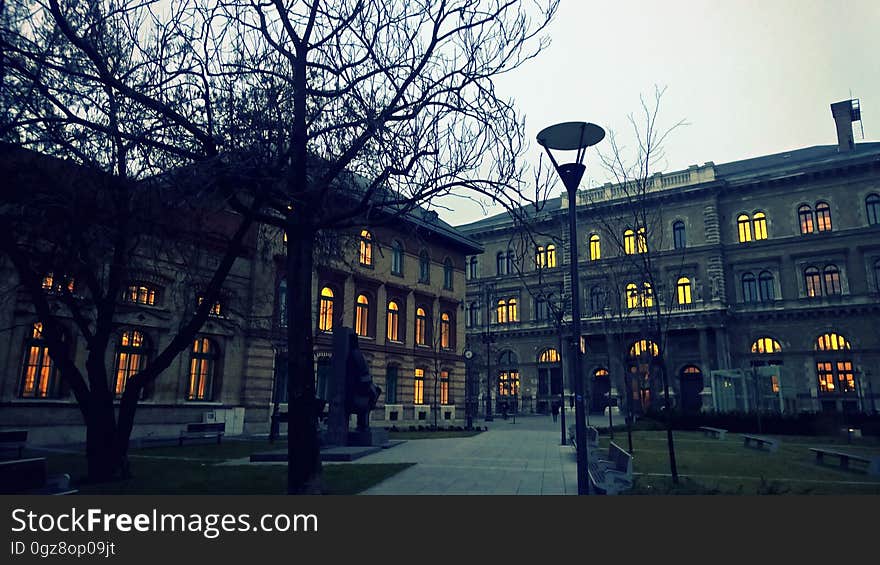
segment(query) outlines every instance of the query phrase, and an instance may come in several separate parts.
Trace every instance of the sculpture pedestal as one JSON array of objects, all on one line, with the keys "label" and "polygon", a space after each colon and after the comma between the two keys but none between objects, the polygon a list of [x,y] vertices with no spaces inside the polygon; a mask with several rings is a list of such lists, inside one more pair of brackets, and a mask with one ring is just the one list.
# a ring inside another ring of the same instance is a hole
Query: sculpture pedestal
[{"label": "sculpture pedestal", "polygon": [[388,430],[371,428],[370,430],[362,431],[348,431],[347,446],[382,446],[388,443]]}]

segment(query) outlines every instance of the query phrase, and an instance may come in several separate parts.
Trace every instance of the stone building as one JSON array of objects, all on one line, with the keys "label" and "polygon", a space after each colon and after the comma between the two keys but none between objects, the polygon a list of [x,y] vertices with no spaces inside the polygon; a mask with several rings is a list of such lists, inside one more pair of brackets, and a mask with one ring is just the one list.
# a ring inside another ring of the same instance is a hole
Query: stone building
[{"label": "stone building", "polygon": [[[411,423],[432,420],[432,404],[442,424],[460,424],[463,417],[464,383],[462,306],[465,289],[464,255],[480,252],[480,247],[429,212],[418,210],[391,225],[337,234],[337,254],[319,254],[314,278],[316,353],[319,395],[325,391],[332,329],[341,325],[355,328],[375,381],[384,391],[372,418],[375,426],[396,422]],[[283,359],[286,349],[283,290],[285,282],[282,236],[276,229],[260,225],[248,238],[225,283],[220,299],[189,350],[179,355],[147,390],[137,411],[133,437],[177,436],[185,422],[226,421],[227,434],[267,432],[274,401],[284,402]],[[27,428],[32,443],[61,443],[85,440],[85,430],[77,403],[54,364],[42,339],[40,321],[18,282],[17,273],[5,257],[0,259],[0,428]],[[176,329],[198,304],[200,287],[216,265],[218,255],[207,246],[194,256],[197,260],[184,263],[167,252],[145,252],[140,269],[130,269],[114,322],[117,329],[107,351],[106,364],[117,400],[129,379],[172,339]],[[48,295],[67,293],[75,300],[81,300],[85,285],[75,279],[46,271],[42,287]],[[83,367],[87,352],[72,320],[66,319],[66,339],[78,366]]]},{"label": "stone building", "polygon": [[[650,358],[662,350],[673,402],[684,410],[730,410],[831,411],[875,411],[880,401],[880,338],[873,328],[880,317],[880,143],[853,143],[852,122],[859,110],[850,100],[832,105],[838,133],[838,145],[817,146],[718,165],[711,162],[649,177],[636,200],[625,186],[608,184],[579,192],[577,216],[585,383],[590,411],[598,412],[631,399],[635,411],[656,407],[660,395],[657,363]],[[549,200],[540,212],[532,212],[528,239],[506,213],[458,227],[461,232],[485,246],[484,255],[468,257],[466,315],[468,345],[476,352],[471,369],[480,375],[479,393],[481,410],[488,390],[496,409],[503,400],[523,411],[547,411],[555,400],[564,399],[572,389],[566,369],[570,339],[553,313],[569,311],[570,288],[567,196]],[[650,253],[652,286],[631,259]],[[662,332],[648,323],[656,301],[662,316]],[[644,207],[642,226],[632,206]],[[486,385],[487,363],[492,382]]]}]

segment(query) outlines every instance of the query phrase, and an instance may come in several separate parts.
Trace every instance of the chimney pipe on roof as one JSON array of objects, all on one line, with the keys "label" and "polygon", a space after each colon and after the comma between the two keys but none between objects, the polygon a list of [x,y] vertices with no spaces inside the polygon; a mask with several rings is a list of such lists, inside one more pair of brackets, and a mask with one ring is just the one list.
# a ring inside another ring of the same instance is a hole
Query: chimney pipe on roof
[{"label": "chimney pipe on roof", "polygon": [[830,105],[833,117],[835,121],[837,133],[838,147],[838,152],[847,152],[854,150],[854,139],[852,127],[852,122],[861,118],[854,115],[854,107],[853,100],[845,100]]}]

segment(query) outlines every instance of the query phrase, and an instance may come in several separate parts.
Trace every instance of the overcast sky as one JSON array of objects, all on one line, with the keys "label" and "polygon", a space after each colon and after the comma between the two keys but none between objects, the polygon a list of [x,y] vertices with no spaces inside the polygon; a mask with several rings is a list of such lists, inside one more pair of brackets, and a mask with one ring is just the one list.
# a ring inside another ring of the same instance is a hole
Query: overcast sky
[{"label": "overcast sky", "polygon": [[[660,113],[661,125],[669,126],[683,119],[689,124],[673,132],[665,146],[665,163],[658,170],[671,171],[712,160],[716,164],[804,147],[837,143],[829,104],[852,97],[861,99],[865,141],[880,140],[880,0],[660,0],[562,0],[559,12],[549,28],[552,45],[537,58],[497,83],[502,96],[513,98],[524,114],[535,163],[541,150],[533,140],[542,127],[564,121],[588,121],[618,132],[618,139],[630,139],[626,115],[638,110],[640,93],[651,98],[655,84],[666,88]],[[441,217],[454,225],[482,219],[484,212],[474,204],[455,199],[444,202],[455,211],[439,210]],[[588,156],[588,176],[597,183],[607,181],[592,153]],[[855,143],[861,142],[861,128],[855,123]]]}]

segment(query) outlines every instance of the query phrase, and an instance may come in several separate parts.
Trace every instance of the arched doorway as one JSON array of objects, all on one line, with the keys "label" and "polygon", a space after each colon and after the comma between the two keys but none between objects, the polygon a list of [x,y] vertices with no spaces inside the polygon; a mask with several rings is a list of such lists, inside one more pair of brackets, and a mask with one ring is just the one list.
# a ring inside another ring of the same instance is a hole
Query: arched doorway
[{"label": "arched doorway", "polygon": [[679,376],[681,400],[681,410],[686,413],[695,413],[700,411],[702,407],[702,400],[700,394],[703,389],[703,375],[701,369],[694,365],[687,365],[681,369]]},{"label": "arched doorway", "polygon": [[655,360],[660,354],[659,346],[655,342],[645,339],[640,339],[632,344],[628,351],[628,359],[629,389],[634,411],[645,412],[650,408],[654,397],[652,373],[655,369]]},{"label": "arched doorway", "polygon": [[609,404],[611,386],[610,375],[607,369],[601,367],[593,370],[593,380],[591,390],[591,396],[590,411],[593,413],[604,413],[605,407]]},{"label": "arched doorway", "polygon": [[511,351],[504,351],[499,355],[498,362],[497,384],[496,397],[496,411],[499,413],[511,413],[518,412],[520,379],[519,375],[518,360],[515,354]]},{"label": "arched doorway", "polygon": [[557,349],[553,348],[547,348],[540,353],[538,357],[538,380],[537,403],[537,411],[541,413],[549,413],[553,402],[559,401],[562,393],[562,375],[561,358]]}]

